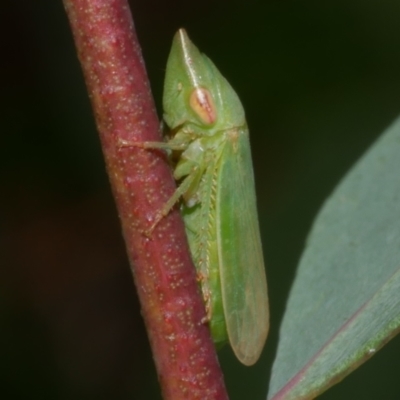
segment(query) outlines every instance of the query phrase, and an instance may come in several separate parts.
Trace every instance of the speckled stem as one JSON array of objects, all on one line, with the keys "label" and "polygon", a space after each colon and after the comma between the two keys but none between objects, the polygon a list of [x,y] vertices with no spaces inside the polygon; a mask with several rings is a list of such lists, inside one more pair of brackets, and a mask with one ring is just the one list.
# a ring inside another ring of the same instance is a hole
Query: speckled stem
[{"label": "speckled stem", "polygon": [[158,224],[150,238],[143,233],[149,228],[156,213],[174,192],[174,182],[163,153],[135,148],[121,148],[118,144],[120,139],[132,141],[161,141],[158,131],[159,126],[129,8],[126,0],[63,0],[68,15],[93,108],[112,187],[123,228],[123,232],[156,364],[164,398],[173,400],[186,399],[227,399],[221,372],[207,326],[201,322],[205,316],[204,306],[200,296],[182,222],[178,213],[174,210]]}]

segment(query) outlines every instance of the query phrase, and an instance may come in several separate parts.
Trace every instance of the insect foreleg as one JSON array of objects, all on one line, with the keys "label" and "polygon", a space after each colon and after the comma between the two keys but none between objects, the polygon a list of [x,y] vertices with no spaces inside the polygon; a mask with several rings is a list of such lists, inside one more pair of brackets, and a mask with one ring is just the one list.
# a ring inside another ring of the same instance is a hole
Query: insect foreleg
[{"label": "insect foreleg", "polygon": [[120,148],[138,147],[145,149],[154,149],[177,150],[185,150],[187,146],[187,143],[180,143],[171,141],[167,142],[156,142],[148,141],[140,142],[130,141],[119,139],[118,144]]}]

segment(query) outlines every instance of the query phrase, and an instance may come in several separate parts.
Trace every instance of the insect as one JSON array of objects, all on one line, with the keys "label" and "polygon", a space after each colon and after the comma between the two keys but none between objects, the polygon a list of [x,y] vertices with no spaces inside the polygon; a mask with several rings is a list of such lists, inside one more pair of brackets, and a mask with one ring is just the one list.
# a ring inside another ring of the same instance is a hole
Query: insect
[{"label": "insect", "polygon": [[256,206],[255,190],[249,138],[243,107],[236,93],[208,57],[201,53],[188,37],[184,29],[180,29],[175,36],[167,64],[163,99],[164,119],[171,131],[171,138],[165,143],[144,142],[141,146],[147,148],[163,148],[178,152],[178,157],[174,171],[174,178],[181,183],[176,191],[163,208],[154,222],[153,227],[166,215],[178,200],[182,199],[181,208],[192,256],[200,282],[212,336],[218,348],[228,341],[238,359],[245,365],[252,365],[257,361],[263,348],[269,328],[269,316],[267,288]]}]

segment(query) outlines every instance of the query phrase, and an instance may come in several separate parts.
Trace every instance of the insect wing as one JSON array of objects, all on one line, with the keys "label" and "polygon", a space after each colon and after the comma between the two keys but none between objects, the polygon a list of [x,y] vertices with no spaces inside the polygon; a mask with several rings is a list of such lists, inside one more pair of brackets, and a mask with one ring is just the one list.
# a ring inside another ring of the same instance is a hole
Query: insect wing
[{"label": "insect wing", "polygon": [[229,341],[235,354],[244,365],[252,365],[257,361],[263,348],[269,328],[269,314],[267,288],[256,206],[255,190],[250,147],[247,129],[238,129],[227,134],[227,139],[220,163],[218,174],[216,206],[217,218],[217,235],[221,282],[222,299]]}]

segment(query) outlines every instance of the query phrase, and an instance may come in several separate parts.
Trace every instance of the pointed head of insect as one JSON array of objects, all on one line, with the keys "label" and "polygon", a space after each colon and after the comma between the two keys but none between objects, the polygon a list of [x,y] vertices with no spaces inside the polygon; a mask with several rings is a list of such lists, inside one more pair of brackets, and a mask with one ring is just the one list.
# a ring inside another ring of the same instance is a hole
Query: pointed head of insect
[{"label": "pointed head of insect", "polygon": [[175,36],[167,64],[163,98],[164,118],[169,127],[173,129],[183,125],[189,128],[204,130],[210,134],[220,130],[241,126],[245,123],[244,111],[235,92],[208,57],[201,53],[188,37],[184,29],[180,29]]}]

